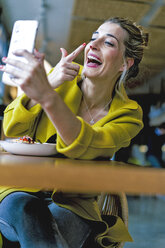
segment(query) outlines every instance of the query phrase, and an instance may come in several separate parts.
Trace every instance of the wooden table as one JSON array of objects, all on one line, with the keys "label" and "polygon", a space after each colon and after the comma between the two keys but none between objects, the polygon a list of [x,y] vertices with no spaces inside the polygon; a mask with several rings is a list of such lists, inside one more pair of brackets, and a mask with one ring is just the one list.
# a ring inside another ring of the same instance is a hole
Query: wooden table
[{"label": "wooden table", "polygon": [[55,188],[61,190],[73,192],[109,192],[113,193],[124,192],[128,194],[153,194],[157,193],[161,194],[165,194],[165,169],[150,168],[131,165],[115,161],[93,161],[75,160],[53,157],[40,157],[26,156],[12,155],[5,152],[0,152],[0,185],[31,187],[45,189],[51,189]]}]

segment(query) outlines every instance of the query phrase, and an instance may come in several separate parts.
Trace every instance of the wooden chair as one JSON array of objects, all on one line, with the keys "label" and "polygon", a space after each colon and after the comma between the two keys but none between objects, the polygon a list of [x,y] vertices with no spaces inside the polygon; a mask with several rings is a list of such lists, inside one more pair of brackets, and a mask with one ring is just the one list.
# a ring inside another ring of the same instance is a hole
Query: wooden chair
[{"label": "wooden chair", "polygon": [[[128,226],[128,204],[127,199],[125,193],[114,194],[110,194],[102,193],[98,198],[98,203],[101,214],[102,215],[104,216],[115,215],[119,216],[123,221],[127,228]],[[124,242],[119,242],[114,244],[114,248],[121,248],[124,246]]]}]

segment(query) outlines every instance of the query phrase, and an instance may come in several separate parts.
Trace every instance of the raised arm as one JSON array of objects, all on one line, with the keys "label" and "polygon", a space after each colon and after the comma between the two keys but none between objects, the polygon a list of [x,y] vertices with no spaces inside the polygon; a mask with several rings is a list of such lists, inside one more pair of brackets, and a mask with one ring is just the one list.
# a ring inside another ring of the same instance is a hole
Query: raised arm
[{"label": "raised arm", "polygon": [[[81,123],[72,112],[66,105],[59,95],[55,92],[48,81],[43,65],[31,54],[23,50],[15,52],[15,56],[21,56],[25,57],[28,62],[27,64],[25,63],[8,58],[4,61],[7,63],[14,66],[16,68],[6,68],[0,69],[7,72],[13,75],[15,79],[12,80],[17,83],[29,98],[40,104],[47,115],[52,122],[63,141],[67,145],[71,144],[75,140],[79,133],[81,128]],[[67,63],[71,63],[74,58],[84,49],[84,45],[82,45],[72,53],[66,56]]]}]

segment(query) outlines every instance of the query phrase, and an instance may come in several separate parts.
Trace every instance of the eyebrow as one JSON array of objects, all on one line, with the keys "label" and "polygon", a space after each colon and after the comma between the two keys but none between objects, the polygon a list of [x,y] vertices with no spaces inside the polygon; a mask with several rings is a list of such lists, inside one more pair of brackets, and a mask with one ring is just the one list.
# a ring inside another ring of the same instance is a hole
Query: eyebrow
[{"label": "eyebrow", "polygon": [[[116,39],[119,44],[119,40],[117,39],[118,38],[113,35],[108,33],[105,35],[113,38]],[[98,33],[100,32],[96,31],[92,34],[100,34]]]}]

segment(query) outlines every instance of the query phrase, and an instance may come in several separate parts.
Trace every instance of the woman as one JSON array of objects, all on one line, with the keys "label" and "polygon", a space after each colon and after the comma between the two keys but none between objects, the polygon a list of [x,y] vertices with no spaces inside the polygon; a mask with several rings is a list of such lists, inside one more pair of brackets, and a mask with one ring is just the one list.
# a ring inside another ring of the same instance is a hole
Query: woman
[{"label": "woman", "polygon": [[[4,124],[4,131],[7,136],[15,137],[28,135],[40,142],[57,142],[57,151],[67,157],[75,159],[93,159],[101,157],[108,158],[112,157],[117,150],[130,144],[131,139],[143,128],[142,119],[142,110],[138,104],[128,98],[124,89],[123,82],[131,77],[135,77],[138,72],[138,66],[142,58],[145,40],[141,30],[134,24],[126,19],[116,17],[108,20],[104,23],[93,33],[91,41],[87,45],[83,44],[72,53],[68,55],[65,49],[61,48],[62,56],[60,62],[50,73],[47,79],[43,64],[42,55],[36,52],[35,57],[26,51],[16,51],[14,55],[25,57],[29,63],[25,64],[5,57],[4,62],[13,65],[14,69],[1,68],[1,70],[11,73],[14,77],[13,81],[17,82],[25,93],[8,106],[5,111]],[[115,242],[124,241],[131,241],[131,238],[119,217],[110,228],[106,222],[102,221],[96,202],[96,195],[82,195],[70,194],[54,191],[52,195],[48,192],[26,189],[11,189],[1,188],[0,221],[0,230],[4,237],[11,241],[19,242],[22,247],[83,247],[84,243],[88,237],[92,237],[93,247],[112,247]],[[84,67],[72,62],[81,51],[85,48]],[[31,226],[35,227],[31,233]]]}]

